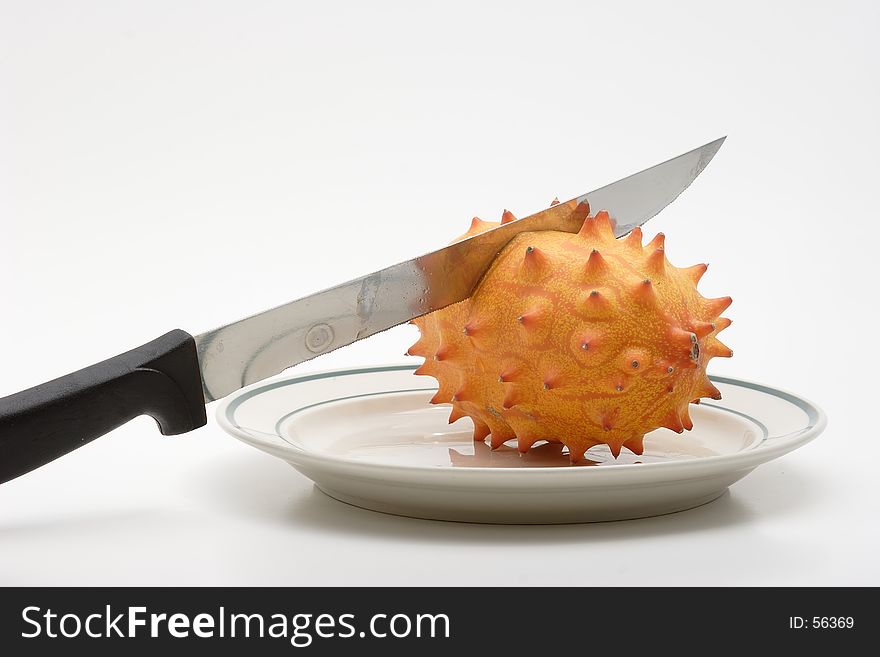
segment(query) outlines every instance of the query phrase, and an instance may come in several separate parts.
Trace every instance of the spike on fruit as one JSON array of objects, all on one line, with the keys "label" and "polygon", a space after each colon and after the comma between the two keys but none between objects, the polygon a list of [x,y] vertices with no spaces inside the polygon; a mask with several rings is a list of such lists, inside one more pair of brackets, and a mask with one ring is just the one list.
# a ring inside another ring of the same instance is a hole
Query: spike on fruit
[{"label": "spike on fruit", "polygon": [[706,307],[707,312],[713,317],[717,317],[732,304],[732,298],[729,296],[728,296],[707,300]]},{"label": "spike on fruit", "polygon": [[595,218],[591,216],[585,217],[585,219],[577,235],[586,239],[595,239]]},{"label": "spike on fruit", "polygon": [[[729,298],[704,299],[695,288],[706,269],[705,264],[678,270],[667,261],[662,234],[643,247],[641,230],[635,229],[623,239],[613,239],[614,220],[601,211],[591,218],[588,204],[555,204],[552,213],[580,232],[523,231],[504,247],[467,300],[413,320],[422,336],[409,353],[427,358],[416,373],[436,377],[440,385],[431,402],[453,404],[450,420],[467,414],[473,420],[475,441],[487,438],[493,450],[516,438],[527,450],[536,436],[557,440],[567,448],[572,461],[577,463],[591,446],[605,443],[616,456],[624,446],[636,455],[644,450],[643,434],[663,425],[680,432],[694,425],[686,406],[705,397],[719,398],[719,391],[706,377],[706,366],[712,357],[731,353],[715,336],[731,323],[720,313],[729,306]],[[547,260],[546,274],[524,276],[531,263],[538,265]],[[499,225],[491,222],[472,223],[473,234]],[[513,215],[505,212],[502,221],[513,221]]]},{"label": "spike on fruit", "polygon": [[451,397],[451,402],[473,402],[477,401],[478,397],[470,387],[466,383],[459,387]]},{"label": "spike on fruit", "polygon": [[696,335],[677,326],[673,326],[669,328],[667,335],[670,342],[676,345],[679,349],[684,348],[690,351],[696,341]]},{"label": "spike on fruit", "polygon": [[720,400],[722,396],[719,390],[706,378],[702,383],[698,391],[699,393],[698,398],[707,397],[716,400]]},{"label": "spike on fruit", "polygon": [[526,432],[521,432],[517,437],[517,446],[520,453],[524,454],[537,442],[542,439],[539,437]]},{"label": "spike on fruit", "polygon": [[637,247],[640,251],[642,248],[642,244],[643,234],[641,228],[637,226],[624,238],[623,243],[630,248],[634,248]]},{"label": "spike on fruit", "polygon": [[662,426],[677,433],[682,433],[684,430],[684,426],[677,410],[673,409],[667,415],[662,422]]},{"label": "spike on fruit", "polygon": [[586,264],[586,274],[588,278],[595,278],[608,271],[608,264],[597,249],[593,249],[591,252]]},{"label": "spike on fruit", "polygon": [[723,357],[728,358],[733,356],[732,350],[715,338],[709,346],[705,348],[705,353],[709,358],[718,357]]},{"label": "spike on fruit", "polygon": [[506,209],[502,212],[501,225],[515,221],[517,219],[513,213]]},{"label": "spike on fruit", "polygon": [[648,271],[655,275],[660,275],[664,273],[665,269],[665,255],[664,248],[661,247],[654,250],[647,258],[646,267]]},{"label": "spike on fruit", "polygon": [[576,447],[569,447],[569,459],[571,464],[576,464],[581,462],[584,458],[586,450],[586,447],[582,446]]},{"label": "spike on fruit", "polygon": [[599,318],[607,315],[612,311],[610,299],[598,289],[590,289],[580,293],[578,303],[578,308],[585,317],[590,318]]},{"label": "spike on fruit", "polygon": [[637,455],[642,455],[644,452],[644,436],[639,433],[624,441],[623,446],[628,448],[632,452]]},{"label": "spike on fruit", "polygon": [[633,347],[623,351],[618,359],[617,368],[626,375],[633,375],[640,374],[650,368],[651,360],[649,353],[644,348]]},{"label": "spike on fruit", "polygon": [[502,420],[493,418],[491,419],[487,418],[486,421],[490,428],[491,432],[490,446],[494,449],[498,448],[506,442],[516,437],[514,432],[508,424]]},{"label": "spike on fruit", "polygon": [[688,405],[686,403],[679,412],[684,429],[689,431],[693,429],[693,423],[689,413]]},{"label": "spike on fruit", "polygon": [[531,278],[548,273],[551,267],[550,261],[544,251],[534,246],[527,246],[524,252],[522,267],[522,272],[526,277]]},{"label": "spike on fruit", "polygon": [[608,239],[614,239],[614,226],[611,218],[608,212],[603,210],[598,212],[596,215],[596,228],[600,237]]},{"label": "spike on fruit", "polygon": [[571,224],[576,225],[579,223],[583,224],[589,216],[590,212],[590,207],[588,202],[582,200],[575,208],[570,216]]},{"label": "spike on fruit", "polygon": [[610,432],[615,428],[618,411],[616,407],[613,411],[601,411],[599,419],[599,425],[604,432]]},{"label": "spike on fruit", "polygon": [[450,403],[452,400],[452,395],[448,391],[441,388],[435,394],[431,399],[429,403],[435,404]]},{"label": "spike on fruit", "polygon": [[454,358],[456,351],[456,347],[449,343],[445,343],[440,346],[435,353],[434,360],[442,362]]},{"label": "spike on fruit", "polygon": [[544,314],[543,310],[539,306],[528,310],[520,315],[516,318],[518,323],[527,330],[535,328],[538,326]]},{"label": "spike on fruit", "polygon": [[700,321],[694,321],[691,326],[691,331],[696,335],[698,339],[702,339],[707,336],[715,330],[714,324],[710,322]]},{"label": "spike on fruit", "polygon": [[503,408],[507,410],[515,407],[527,400],[521,388],[518,386],[514,385],[509,387],[504,397],[502,404]]},{"label": "spike on fruit", "polygon": [[576,339],[575,342],[578,351],[584,353],[595,353],[599,345],[599,340],[595,337],[591,335],[582,335]]},{"label": "spike on fruit", "polygon": [[585,218],[581,228],[578,233],[581,238],[595,242],[602,242],[609,241],[614,238],[613,229],[610,218],[607,212],[601,211],[594,216],[588,216]]},{"label": "spike on fruit", "polygon": [[702,277],[708,269],[708,264],[698,264],[681,270],[695,285],[698,284]]},{"label": "spike on fruit", "polygon": [[476,418],[472,418],[474,423],[474,427],[473,438],[475,442],[480,442],[485,440],[485,438],[491,433],[489,426],[484,422]]},{"label": "spike on fruit", "polygon": [[478,217],[474,216],[472,219],[471,225],[468,233],[476,234],[484,231],[491,227],[491,224],[482,220]]},{"label": "spike on fruit", "polygon": [[554,197],[550,204],[550,207],[552,207],[559,204],[560,202],[558,198],[559,197]]},{"label": "spike on fruit", "polygon": [[545,373],[542,381],[543,389],[549,391],[563,386],[563,375],[559,372],[555,370],[552,370]]},{"label": "spike on fruit", "polygon": [[651,252],[656,250],[660,248],[664,248],[665,244],[665,236],[663,232],[658,232],[652,240],[645,246],[645,251]]},{"label": "spike on fruit", "polygon": [[520,380],[520,370],[514,365],[507,364],[502,370],[499,376],[499,381],[503,383],[515,382]]},{"label": "spike on fruit", "polygon": [[653,282],[650,278],[645,278],[634,286],[633,293],[633,297],[641,303],[647,305],[655,305],[657,302],[656,294],[654,289]]},{"label": "spike on fruit", "polygon": [[453,404],[448,420],[448,424],[451,424],[462,418],[468,416],[460,409],[459,405]]}]

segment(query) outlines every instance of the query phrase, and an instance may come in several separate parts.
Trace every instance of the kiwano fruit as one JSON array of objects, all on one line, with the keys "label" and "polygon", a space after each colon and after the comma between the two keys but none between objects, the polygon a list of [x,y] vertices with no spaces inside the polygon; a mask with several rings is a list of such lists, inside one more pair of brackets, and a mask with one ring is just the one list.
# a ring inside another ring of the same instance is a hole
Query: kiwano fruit
[{"label": "kiwano fruit", "polygon": [[[522,453],[541,441],[564,444],[573,463],[582,460],[587,449],[604,443],[616,458],[623,447],[642,455],[644,434],[661,427],[680,433],[693,427],[687,408],[704,397],[720,399],[720,393],[707,377],[706,366],[714,356],[730,357],[733,353],[716,336],[732,322],[721,316],[732,298],[704,298],[696,288],[708,265],[676,268],[667,261],[662,232],[644,246],[639,227],[620,239],[614,237],[612,220],[605,211],[591,215],[588,204],[571,205],[572,220],[584,220],[578,233],[543,231],[520,233],[499,253],[470,298],[416,319],[421,337],[407,352],[425,359],[415,374],[436,377],[440,387],[431,403],[452,405],[450,423],[467,415],[474,423],[474,440],[482,441],[489,437],[493,449],[513,439]],[[475,218],[463,239],[500,225]],[[500,223],[516,220],[506,210]]]}]

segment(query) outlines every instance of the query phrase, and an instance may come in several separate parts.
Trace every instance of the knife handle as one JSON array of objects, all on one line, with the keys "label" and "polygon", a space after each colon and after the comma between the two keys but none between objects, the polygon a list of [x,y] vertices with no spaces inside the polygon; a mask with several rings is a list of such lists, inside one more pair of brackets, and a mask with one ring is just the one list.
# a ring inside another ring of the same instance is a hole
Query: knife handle
[{"label": "knife handle", "polygon": [[148,414],[156,420],[163,435],[171,435],[189,432],[207,423],[199,364],[194,338],[183,330],[175,330],[132,350],[78,371],[18,393],[0,399],[0,483],[4,483],[51,461],[99,437],[138,416]]}]

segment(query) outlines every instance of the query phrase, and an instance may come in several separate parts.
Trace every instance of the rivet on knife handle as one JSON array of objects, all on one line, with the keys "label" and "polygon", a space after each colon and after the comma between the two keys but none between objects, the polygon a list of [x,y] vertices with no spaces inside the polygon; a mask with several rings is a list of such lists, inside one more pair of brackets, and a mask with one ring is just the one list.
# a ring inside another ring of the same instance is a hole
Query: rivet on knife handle
[{"label": "rivet on knife handle", "polygon": [[0,399],[0,484],[47,463],[97,438],[140,415],[151,415],[157,422],[163,435],[184,433],[205,425],[207,420],[195,343],[191,335],[181,330],[175,330],[130,351],[57,379]]}]

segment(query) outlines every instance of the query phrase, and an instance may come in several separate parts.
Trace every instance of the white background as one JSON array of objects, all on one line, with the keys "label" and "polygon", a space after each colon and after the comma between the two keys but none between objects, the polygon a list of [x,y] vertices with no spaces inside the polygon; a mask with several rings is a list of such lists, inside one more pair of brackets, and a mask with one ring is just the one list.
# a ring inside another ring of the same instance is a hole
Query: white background
[{"label": "white background", "polygon": [[[478,526],[413,520],[363,511],[326,498],[289,466],[233,440],[214,424],[181,437],[163,438],[146,416],[30,475],[0,487],[0,584],[839,584],[880,584],[877,455],[877,207],[880,98],[880,11],[874,2],[435,2],[16,2],[0,1],[0,395],[14,392],[128,349],[177,326],[196,333],[437,247],[464,230],[472,214],[496,220],[505,206],[521,216],[726,134],[728,141],[698,182],[646,228],[667,233],[667,253],[674,264],[712,263],[701,289],[713,296],[732,294],[734,326],[724,335],[737,354],[711,370],[793,390],[821,404],[831,419],[826,433],[806,447],[756,470],[716,503],[676,515],[621,523],[548,527]],[[400,360],[415,330],[404,326],[301,366],[297,371]]]}]

